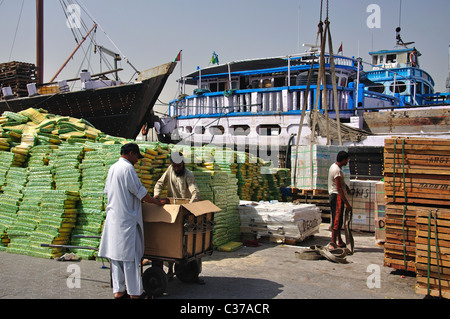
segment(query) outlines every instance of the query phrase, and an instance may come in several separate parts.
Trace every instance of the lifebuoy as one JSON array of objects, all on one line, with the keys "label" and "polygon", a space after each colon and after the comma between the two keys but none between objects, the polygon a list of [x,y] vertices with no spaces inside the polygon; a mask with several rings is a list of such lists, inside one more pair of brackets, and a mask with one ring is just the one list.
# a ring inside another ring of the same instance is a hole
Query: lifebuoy
[{"label": "lifebuoy", "polygon": [[144,124],[141,131],[142,133],[142,135],[147,135],[148,133],[148,131],[147,124]]},{"label": "lifebuoy", "polygon": [[416,58],[415,51],[414,51],[410,53],[410,62],[411,66],[415,67],[417,63]]}]

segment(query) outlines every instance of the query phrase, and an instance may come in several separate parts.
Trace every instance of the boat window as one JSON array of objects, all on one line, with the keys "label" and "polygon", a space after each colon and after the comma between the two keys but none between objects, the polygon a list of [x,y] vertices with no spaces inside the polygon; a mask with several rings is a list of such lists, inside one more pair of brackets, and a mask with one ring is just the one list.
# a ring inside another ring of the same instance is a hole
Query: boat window
[{"label": "boat window", "polygon": [[275,77],[274,80],[274,87],[282,87],[286,85],[286,81],[285,77]]},{"label": "boat window", "polygon": [[262,87],[260,85],[260,80],[258,79],[254,79],[253,81],[252,79],[252,83],[251,87],[254,89]]},{"label": "boat window", "polygon": [[250,88],[249,80],[248,77],[242,77],[239,82],[240,84],[239,88],[242,89],[246,89]]},{"label": "boat window", "polygon": [[205,127],[203,126],[196,126],[194,129],[194,133],[197,134],[204,134],[205,132]]},{"label": "boat window", "polygon": [[372,59],[372,64],[374,65],[378,64],[377,58],[378,60],[378,56],[373,56]]},{"label": "boat window", "polygon": [[422,94],[422,87],[421,83],[417,83],[415,86],[416,90],[416,94]]},{"label": "boat window", "polygon": [[380,93],[384,93],[385,88],[384,85],[380,84],[376,84],[373,86],[368,87],[369,91]]},{"label": "boat window", "polygon": [[263,88],[268,88],[272,87],[272,79],[264,79],[263,82]]},{"label": "boat window", "polygon": [[390,91],[395,93],[401,93],[405,92],[407,88],[406,83],[402,81],[397,81],[395,87],[395,92],[394,91],[394,85],[393,83],[390,87]]},{"label": "boat window", "polygon": [[388,54],[386,58],[386,63],[391,63],[396,62],[397,56],[396,54]]},{"label": "boat window", "polygon": [[278,125],[261,125],[257,127],[257,133],[262,136],[278,136],[281,132],[281,127]]},{"label": "boat window", "polygon": [[216,92],[218,91],[218,87],[217,83],[210,83],[209,86],[209,90],[212,92]]},{"label": "boat window", "polygon": [[290,84],[295,86],[296,84],[296,79],[297,77],[295,76],[291,76],[290,79]]},{"label": "boat window", "polygon": [[210,128],[209,126],[209,131],[211,135],[223,135],[225,132],[225,130],[223,126],[211,126]]},{"label": "boat window", "polygon": [[235,136],[248,136],[250,133],[250,127],[247,125],[235,125],[231,126],[231,134]]}]

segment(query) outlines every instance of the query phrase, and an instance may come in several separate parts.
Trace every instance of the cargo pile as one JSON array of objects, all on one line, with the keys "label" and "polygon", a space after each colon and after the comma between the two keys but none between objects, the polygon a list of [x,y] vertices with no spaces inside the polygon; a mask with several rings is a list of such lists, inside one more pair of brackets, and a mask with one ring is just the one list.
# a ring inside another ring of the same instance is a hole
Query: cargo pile
[{"label": "cargo pile", "polygon": [[[0,250],[46,258],[54,258],[63,255],[63,249],[55,247],[41,247],[40,244],[81,246],[85,249],[71,250],[82,258],[95,258],[105,216],[106,200],[103,193],[104,185],[109,167],[120,157],[120,146],[129,141],[123,138],[106,135],[84,120],[50,114],[41,109],[31,108],[17,113],[6,111],[0,118],[0,215],[0,231],[1,239]],[[211,200],[223,209],[217,216],[214,243],[218,247],[231,241],[240,240],[238,207],[240,196],[254,200],[278,199],[277,178],[270,168],[261,174],[261,169],[269,165],[251,154],[206,147],[186,149],[182,149],[185,157],[193,159],[187,166],[198,176],[202,198]],[[134,166],[145,188],[152,194],[155,183],[170,164],[169,155],[175,145],[152,142],[137,141],[145,157]]]},{"label": "cargo pile", "polygon": [[436,296],[443,295],[449,296],[449,264],[448,253],[449,246],[448,237],[450,233],[448,218],[450,206],[450,139],[400,138],[392,138],[385,141],[384,163],[385,167],[386,221],[385,265],[397,269],[416,272],[418,280],[418,293]]},{"label": "cargo pile", "polygon": [[241,202],[239,210],[241,225],[241,231],[243,236],[260,238],[261,237],[267,237],[276,242],[286,242],[291,243],[300,242],[312,235],[318,232],[321,221],[320,209],[314,205],[310,204],[298,204],[275,202],[262,202],[258,203],[252,202]]},{"label": "cargo pile", "polygon": [[222,210],[214,214],[214,219],[215,225],[213,233],[213,245],[219,249],[223,245],[231,241],[240,241],[239,220],[239,214],[237,208],[239,204],[239,198],[237,194],[237,179],[234,175],[224,171],[193,171],[194,175],[199,186],[200,192],[202,199],[210,200],[212,202]]},{"label": "cargo pile", "polygon": [[[21,97],[28,96],[27,84],[31,83],[35,83],[37,79],[36,74],[36,66],[33,64],[15,61],[0,64],[0,86],[3,88],[9,87],[13,96],[17,97]],[[4,91],[3,96],[7,95]]]},{"label": "cargo pile", "polygon": [[[348,147],[344,146],[320,145],[312,144],[310,145],[302,145],[298,146],[297,155],[295,146],[292,147],[291,158],[292,167],[291,172],[292,176],[291,178],[294,187],[301,190],[319,190],[328,191],[328,172],[330,167],[336,160],[337,154],[341,151],[348,151]],[[344,173],[347,186],[350,182],[350,172],[348,166],[344,166],[342,169]]]}]

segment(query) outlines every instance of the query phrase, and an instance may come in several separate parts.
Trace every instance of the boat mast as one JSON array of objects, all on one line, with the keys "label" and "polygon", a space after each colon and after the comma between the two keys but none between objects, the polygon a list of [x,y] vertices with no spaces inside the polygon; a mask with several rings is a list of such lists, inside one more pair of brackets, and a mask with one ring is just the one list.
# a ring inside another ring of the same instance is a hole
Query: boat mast
[{"label": "boat mast", "polygon": [[37,83],[41,85],[44,81],[44,0],[36,0],[36,55],[37,77]]}]

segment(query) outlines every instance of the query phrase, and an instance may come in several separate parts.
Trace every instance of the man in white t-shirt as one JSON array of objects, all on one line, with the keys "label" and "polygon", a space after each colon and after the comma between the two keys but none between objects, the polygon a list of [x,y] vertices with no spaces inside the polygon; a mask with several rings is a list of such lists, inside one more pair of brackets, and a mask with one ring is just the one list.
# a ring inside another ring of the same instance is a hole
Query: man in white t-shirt
[{"label": "man in white t-shirt", "polygon": [[332,232],[330,245],[334,248],[341,247],[345,247],[345,244],[342,239],[340,233],[343,223],[343,219],[344,207],[346,207],[348,211],[352,211],[352,207],[348,201],[346,196],[346,192],[349,193],[349,189],[345,182],[342,167],[348,164],[349,160],[349,154],[344,151],[340,151],[337,156],[336,162],[332,164],[329,170],[328,181],[328,189],[330,201],[331,215],[332,216],[331,223],[331,230]]}]

